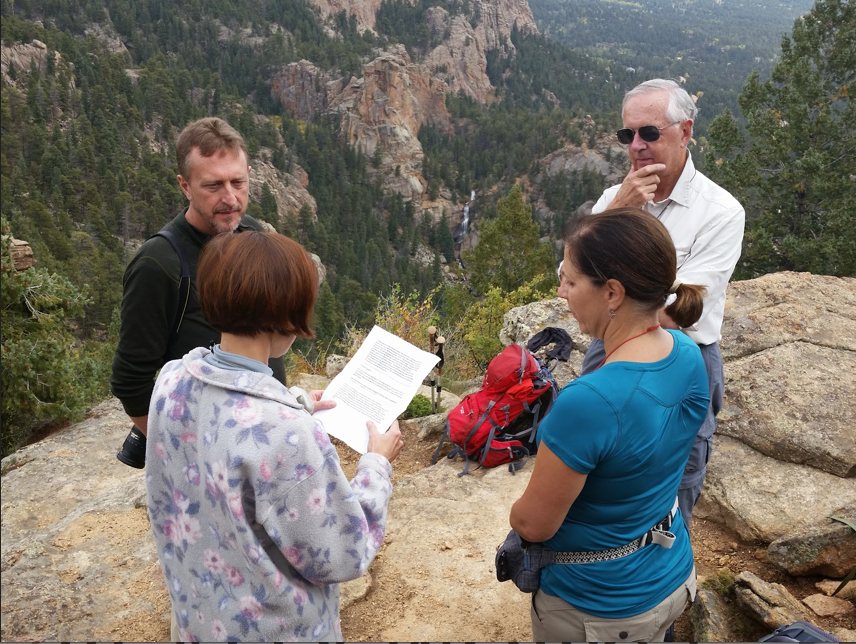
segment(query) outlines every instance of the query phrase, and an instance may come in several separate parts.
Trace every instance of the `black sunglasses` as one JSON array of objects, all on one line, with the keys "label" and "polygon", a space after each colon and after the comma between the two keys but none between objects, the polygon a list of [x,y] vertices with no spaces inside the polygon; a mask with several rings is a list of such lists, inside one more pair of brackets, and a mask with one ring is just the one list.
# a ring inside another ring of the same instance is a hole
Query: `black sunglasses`
[{"label": "black sunglasses", "polygon": [[[678,121],[659,128],[653,125],[649,125],[643,126],[638,129],[638,133],[641,139],[646,142],[654,142],[660,138],[660,132],[665,129],[681,122]],[[632,142],[637,131],[631,128],[624,128],[617,131],[617,135],[618,141],[622,144],[628,145]]]}]

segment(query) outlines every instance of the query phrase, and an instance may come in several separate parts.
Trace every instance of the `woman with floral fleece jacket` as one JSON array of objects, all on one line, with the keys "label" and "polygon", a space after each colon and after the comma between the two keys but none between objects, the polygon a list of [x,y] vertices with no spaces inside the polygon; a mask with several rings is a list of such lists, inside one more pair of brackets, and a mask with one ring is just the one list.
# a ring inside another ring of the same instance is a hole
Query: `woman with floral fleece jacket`
[{"label": "woman with floral fleece jacket", "polygon": [[[382,435],[369,423],[369,452],[361,457],[354,479],[349,483],[340,467],[338,456],[324,429],[297,398],[271,375],[267,359],[284,355],[297,335],[312,336],[308,326],[317,285],[317,271],[303,249],[289,238],[273,233],[221,234],[206,246],[198,270],[199,299],[207,320],[222,334],[221,344],[210,350],[200,348],[164,366],[158,378],[150,406],[147,463],[148,508],[161,566],[168,585],[173,612],[173,639],[184,641],[341,641],[338,582],[357,578],[365,572],[383,542],[391,489],[391,462],[403,447],[397,423]],[[313,391],[308,407],[331,406]]]}]

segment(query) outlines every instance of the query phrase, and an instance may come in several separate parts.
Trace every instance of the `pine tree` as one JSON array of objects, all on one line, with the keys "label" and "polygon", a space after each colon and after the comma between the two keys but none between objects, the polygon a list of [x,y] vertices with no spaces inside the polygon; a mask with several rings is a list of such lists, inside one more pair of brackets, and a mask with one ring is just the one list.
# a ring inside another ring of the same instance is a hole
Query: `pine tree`
[{"label": "pine tree", "polygon": [[440,220],[437,225],[436,233],[435,234],[437,247],[448,263],[453,263],[455,258],[454,241],[449,224],[447,214],[445,208]]},{"label": "pine tree", "polygon": [[2,298],[3,304],[2,327],[2,453],[5,457],[28,438],[34,427],[48,419],[56,421],[78,418],[85,409],[88,384],[81,367],[83,358],[78,351],[71,351],[72,337],[69,318],[81,316],[88,299],[85,291],[78,290],[66,279],[43,268],[32,268],[19,272],[15,269],[10,247],[11,233],[4,217],[2,223]]},{"label": "pine tree", "polygon": [[271,222],[275,225],[279,223],[279,219],[277,202],[275,197],[267,183],[263,183],[262,192],[260,200],[260,204],[264,219]]},{"label": "pine tree", "polygon": [[531,208],[525,200],[520,187],[514,187],[505,198],[499,201],[497,218],[482,225],[478,244],[473,251],[465,252],[464,259],[471,271],[471,285],[483,294],[493,287],[499,288],[503,293],[508,293],[539,276],[543,278],[534,285],[537,290],[549,289],[555,281],[556,262],[549,242],[539,242],[539,226],[532,218]]},{"label": "pine tree", "polygon": [[733,192],[747,210],[747,225],[743,256],[735,274],[743,278],[780,270],[794,270],[836,275],[856,275],[856,202],[853,198],[853,178],[856,174],[856,111],[850,93],[856,85],[856,4],[847,0],[818,0],[811,11],[795,21],[792,36],[783,38],[781,58],[768,81],[761,82],[757,73],[750,76],[738,100],[747,121],[748,140],[741,134],[730,114],[722,113],[711,125],[709,135],[714,162],[708,171],[712,178]]},{"label": "pine tree", "polygon": [[332,292],[328,283],[324,282],[320,288],[314,311],[314,326],[316,334],[316,344],[322,347],[326,347],[341,338],[345,330],[345,319],[344,308]]}]

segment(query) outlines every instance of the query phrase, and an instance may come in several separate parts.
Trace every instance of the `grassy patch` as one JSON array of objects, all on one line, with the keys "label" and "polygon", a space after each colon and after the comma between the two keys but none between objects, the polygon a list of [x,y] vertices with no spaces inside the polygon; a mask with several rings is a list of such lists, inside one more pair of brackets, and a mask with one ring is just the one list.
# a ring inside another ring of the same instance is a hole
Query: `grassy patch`
[{"label": "grassy patch", "polygon": [[720,596],[726,598],[733,596],[734,590],[735,574],[726,567],[722,567],[716,574],[706,578],[701,586],[715,592]]}]

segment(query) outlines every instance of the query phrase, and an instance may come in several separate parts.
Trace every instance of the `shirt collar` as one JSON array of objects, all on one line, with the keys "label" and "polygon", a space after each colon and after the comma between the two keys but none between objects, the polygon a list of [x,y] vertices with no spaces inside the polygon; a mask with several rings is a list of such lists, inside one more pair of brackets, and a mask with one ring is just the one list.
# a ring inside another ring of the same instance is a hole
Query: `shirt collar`
[{"label": "shirt collar", "polygon": [[215,236],[201,231],[191,224],[186,218],[189,208],[185,208],[181,215],[184,230],[190,241],[200,247],[200,249],[203,246]]},{"label": "shirt collar", "polygon": [[691,184],[696,172],[691,154],[687,150],[687,159],[683,170],[678,180],[669,197],[673,201],[684,207],[690,206]]}]

